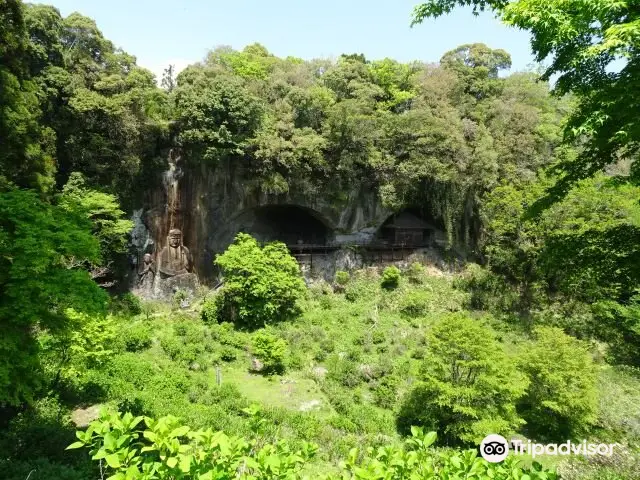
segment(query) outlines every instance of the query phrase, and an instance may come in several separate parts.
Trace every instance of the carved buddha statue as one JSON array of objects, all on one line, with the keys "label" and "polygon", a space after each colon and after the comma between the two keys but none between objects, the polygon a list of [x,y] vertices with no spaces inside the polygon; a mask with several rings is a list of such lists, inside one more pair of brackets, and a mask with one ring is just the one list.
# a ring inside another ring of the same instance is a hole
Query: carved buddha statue
[{"label": "carved buddha statue", "polygon": [[173,229],[169,231],[168,240],[168,245],[161,250],[159,257],[159,271],[162,279],[191,272],[192,266],[192,261],[190,252],[182,243],[182,232],[178,229]]},{"label": "carved buddha statue", "polygon": [[151,254],[146,253],[143,258],[143,268],[138,274],[138,286],[143,289],[148,290],[152,289],[156,272],[155,269],[155,263]]}]

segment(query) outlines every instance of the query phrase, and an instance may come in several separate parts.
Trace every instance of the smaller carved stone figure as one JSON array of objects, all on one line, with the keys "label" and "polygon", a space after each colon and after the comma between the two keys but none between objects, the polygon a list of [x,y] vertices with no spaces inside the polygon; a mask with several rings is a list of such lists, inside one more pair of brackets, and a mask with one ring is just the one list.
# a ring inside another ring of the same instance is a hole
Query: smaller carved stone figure
[{"label": "smaller carved stone figure", "polygon": [[143,268],[138,274],[138,286],[142,289],[147,290],[151,290],[153,287],[156,271],[155,263],[151,254],[146,253],[143,258]]},{"label": "smaller carved stone figure", "polygon": [[182,243],[182,232],[178,229],[173,229],[169,231],[168,240],[168,245],[164,247],[160,253],[159,264],[159,271],[162,278],[166,278],[189,273],[192,267],[191,255],[188,249]]}]

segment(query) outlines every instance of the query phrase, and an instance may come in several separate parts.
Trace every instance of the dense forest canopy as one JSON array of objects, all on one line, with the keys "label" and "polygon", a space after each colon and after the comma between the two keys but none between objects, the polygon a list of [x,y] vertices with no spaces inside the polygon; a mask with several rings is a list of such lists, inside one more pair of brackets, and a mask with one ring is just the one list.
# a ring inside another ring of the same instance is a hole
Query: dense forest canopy
[{"label": "dense forest canopy", "polygon": [[[76,12],[64,18],[54,6],[0,0],[0,449],[13,452],[0,457],[0,467],[31,457],[12,436],[26,430],[40,439],[68,406],[107,400],[122,409],[158,416],[179,410],[200,426],[210,420],[218,427],[258,428],[262,424],[233,387],[208,390],[205,363],[240,365],[244,349],[257,355],[270,373],[301,369],[306,360],[327,365],[321,390],[338,416],[330,428],[361,445],[379,445],[377,436],[412,433],[406,447],[421,445],[421,456],[436,438],[412,427],[416,423],[440,430],[440,442],[451,446],[470,445],[488,428],[557,438],[582,434],[640,438],[640,429],[597,411],[596,362],[627,366],[632,373],[640,364],[640,189],[636,182],[638,146],[638,12],[632,1],[433,0],[416,8],[414,21],[450,12],[458,4],[493,9],[507,22],[531,31],[537,60],[554,59],[548,69],[512,73],[510,53],[481,43],[465,44],[445,53],[438,63],[369,59],[357,52],[330,59],[278,58],[257,42],[239,50],[221,45],[178,74],[170,65],[161,80],[102,35],[95,21]],[[169,150],[179,151],[187,171],[215,170],[238,179],[247,191],[274,194],[302,192],[340,203],[356,185],[376,192],[382,204],[395,212],[409,207],[425,211],[448,235],[446,257],[463,253],[472,263],[457,277],[430,277],[420,264],[402,272],[390,266],[380,278],[339,273],[333,285],[307,288],[284,244],[261,246],[249,236],[239,236],[233,246],[216,260],[228,277],[225,289],[201,300],[196,320],[144,306],[132,295],[116,296],[108,290],[120,281],[117,265],[129,247],[130,215],[167,167]],[[299,440],[318,425],[273,411]],[[45,416],[43,435],[21,423],[29,415]],[[77,437],[88,446],[102,439],[91,433]],[[115,415],[104,421],[117,425],[134,419]],[[373,458],[357,458],[370,469],[381,468]],[[176,420],[145,421],[151,430]],[[449,374],[457,361],[468,375]],[[618,376],[600,380],[619,389]],[[610,71],[614,60],[624,59],[620,70]],[[245,331],[281,323],[275,330]],[[56,454],[36,452],[49,462]],[[412,330],[401,338],[398,325]],[[325,447],[339,441],[324,437]],[[548,79],[561,75],[553,88]]]}]

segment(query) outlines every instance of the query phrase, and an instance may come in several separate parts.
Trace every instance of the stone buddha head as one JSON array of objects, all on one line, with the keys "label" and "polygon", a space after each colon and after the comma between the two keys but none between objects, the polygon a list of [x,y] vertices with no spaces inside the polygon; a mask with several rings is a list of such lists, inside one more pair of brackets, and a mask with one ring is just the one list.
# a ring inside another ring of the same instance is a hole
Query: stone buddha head
[{"label": "stone buddha head", "polygon": [[173,248],[177,248],[181,246],[182,244],[182,235],[181,230],[177,229],[173,229],[169,231],[168,240],[168,244]]}]

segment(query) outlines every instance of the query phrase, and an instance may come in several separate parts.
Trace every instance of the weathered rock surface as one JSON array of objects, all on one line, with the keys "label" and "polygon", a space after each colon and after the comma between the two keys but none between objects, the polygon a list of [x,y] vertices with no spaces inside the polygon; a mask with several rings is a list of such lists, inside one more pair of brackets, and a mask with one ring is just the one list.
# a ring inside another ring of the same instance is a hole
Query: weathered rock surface
[{"label": "weathered rock surface", "polygon": [[[375,188],[356,179],[342,185],[326,185],[322,181],[302,187],[293,185],[286,194],[270,194],[257,189],[238,165],[212,167],[207,165],[187,166],[173,148],[165,173],[148,182],[152,187],[146,192],[145,201],[133,214],[134,223],[132,264],[141,265],[145,253],[152,253],[156,259],[166,246],[170,229],[182,230],[182,245],[188,249],[193,261],[193,272],[203,283],[214,284],[218,273],[213,264],[216,254],[222,253],[233,240],[237,233],[243,231],[251,234],[261,241],[283,239],[282,225],[286,226],[287,244],[320,244],[330,246],[367,244],[375,238],[381,227],[393,212],[383,206]],[[367,262],[357,251],[328,249],[325,255],[314,255],[312,264],[301,263],[306,278],[323,278],[332,280],[336,270],[352,270],[361,267]],[[172,288],[171,284],[160,290],[162,296]],[[307,217],[304,222],[298,221],[298,216]]]},{"label": "weathered rock surface", "polygon": [[74,424],[79,428],[83,428],[87,427],[90,423],[98,418],[102,405],[98,404],[83,408],[79,408],[72,411],[71,415],[71,419]]},{"label": "weathered rock surface", "polygon": [[175,293],[179,291],[184,291],[189,296],[194,296],[199,285],[199,283],[197,275],[193,273],[187,273],[185,274],[178,275],[164,279],[158,279],[158,294],[163,298],[168,299],[172,298]]}]

